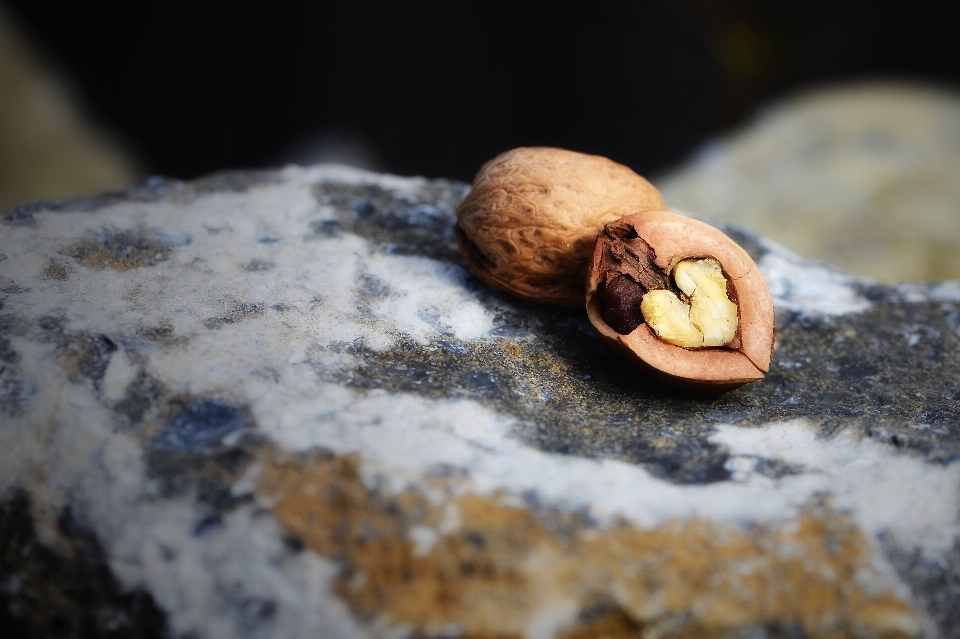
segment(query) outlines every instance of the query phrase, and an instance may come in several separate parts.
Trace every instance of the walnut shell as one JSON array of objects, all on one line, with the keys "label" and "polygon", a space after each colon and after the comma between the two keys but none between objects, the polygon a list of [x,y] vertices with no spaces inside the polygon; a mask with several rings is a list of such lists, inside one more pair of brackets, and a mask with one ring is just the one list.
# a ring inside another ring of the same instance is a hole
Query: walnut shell
[{"label": "walnut shell", "polygon": [[[716,228],[670,211],[646,211],[610,223],[598,237],[587,281],[586,306],[589,319],[602,338],[624,357],[673,387],[701,394],[724,392],[760,379],[768,372],[772,356],[775,332],[775,314],[769,289],[757,265],[741,247]],[[726,346],[692,349],[671,345],[659,338],[646,323],[641,323],[626,334],[621,334],[606,322],[601,311],[601,288],[608,281],[620,283],[624,274],[644,290],[669,286],[669,273],[681,260],[711,258],[719,263],[727,280],[728,294],[738,307],[738,328],[733,341]],[[634,256],[647,251],[633,266],[621,269],[612,238],[616,236],[635,238],[626,241],[636,246],[618,254]]]},{"label": "walnut shell", "polygon": [[532,302],[573,307],[583,306],[586,270],[597,236],[607,222],[637,211],[663,209],[664,205],[658,190],[630,169],[606,158],[554,148],[519,148],[503,153],[486,163],[475,177],[471,191],[458,209],[458,222],[454,233],[469,267],[487,284]]}]

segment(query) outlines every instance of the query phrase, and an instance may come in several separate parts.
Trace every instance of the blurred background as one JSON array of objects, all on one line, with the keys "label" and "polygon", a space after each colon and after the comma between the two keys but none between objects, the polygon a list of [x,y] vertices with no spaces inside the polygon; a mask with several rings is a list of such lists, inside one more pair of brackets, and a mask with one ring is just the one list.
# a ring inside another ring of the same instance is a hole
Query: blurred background
[{"label": "blurred background", "polygon": [[118,188],[151,173],[186,179],[223,169],[334,161],[378,171],[469,180],[482,163],[501,151],[521,145],[549,145],[606,155],[646,176],[662,189],[668,205],[700,216],[741,223],[809,257],[880,279],[918,281],[960,277],[960,3],[866,1],[658,0],[647,2],[455,2],[275,1],[257,4],[209,0],[88,3],[44,0],[0,0],[0,210],[36,199],[55,199]]}]

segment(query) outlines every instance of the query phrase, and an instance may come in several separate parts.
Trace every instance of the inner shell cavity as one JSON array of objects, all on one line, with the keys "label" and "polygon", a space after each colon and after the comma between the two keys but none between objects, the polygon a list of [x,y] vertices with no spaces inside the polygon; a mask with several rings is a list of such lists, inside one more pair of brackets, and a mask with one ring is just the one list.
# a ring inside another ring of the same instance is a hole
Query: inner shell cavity
[{"label": "inner shell cavity", "polygon": [[671,344],[686,348],[725,346],[735,339],[738,325],[738,308],[728,295],[729,286],[720,265],[715,259],[707,257],[683,260],[676,264],[669,274],[656,265],[655,250],[637,234],[631,223],[618,221],[607,225],[599,240],[603,245],[600,268],[602,274],[598,288],[598,298],[601,315],[608,326],[621,334],[629,334],[643,323],[647,323],[658,337]]}]

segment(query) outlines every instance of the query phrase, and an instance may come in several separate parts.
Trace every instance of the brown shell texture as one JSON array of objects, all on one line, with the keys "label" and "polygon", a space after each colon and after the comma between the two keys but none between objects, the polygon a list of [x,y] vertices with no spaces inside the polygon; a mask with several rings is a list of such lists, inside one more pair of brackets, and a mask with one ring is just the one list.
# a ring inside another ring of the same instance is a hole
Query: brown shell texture
[{"label": "brown shell texture", "polygon": [[620,335],[603,320],[600,309],[598,289],[602,275],[602,245],[597,242],[587,281],[587,312],[591,323],[603,339],[627,359],[671,386],[699,394],[712,394],[732,390],[744,384],[762,379],[769,369],[773,351],[775,332],[775,314],[769,289],[758,267],[743,249],[718,229],[670,211],[649,211],[626,217],[620,221],[632,224],[637,234],[654,249],[656,266],[669,274],[674,265],[685,259],[713,258],[718,262],[736,294],[739,326],[731,347],[687,349],[660,340],[644,322],[627,335]]},{"label": "brown shell texture", "polygon": [[547,147],[523,147],[502,153],[484,165],[475,177],[471,191],[458,209],[457,240],[468,264],[481,280],[490,285],[532,302],[573,307],[583,306],[586,271],[597,236],[606,223],[637,211],[664,209],[664,205],[658,190],[632,170],[607,158]]}]

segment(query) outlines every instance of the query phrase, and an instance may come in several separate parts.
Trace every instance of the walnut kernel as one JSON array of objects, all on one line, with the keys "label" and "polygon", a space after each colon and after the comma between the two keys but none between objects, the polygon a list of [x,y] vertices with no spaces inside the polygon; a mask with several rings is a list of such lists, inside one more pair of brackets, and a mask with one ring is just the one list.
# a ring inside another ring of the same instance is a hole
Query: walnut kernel
[{"label": "walnut kernel", "polygon": [[738,325],[737,306],[727,297],[727,282],[718,263],[710,258],[699,260],[683,260],[673,267],[673,276],[677,286],[690,303],[683,301],[670,291],[661,289],[648,291],[641,299],[642,316],[658,337],[669,343],[686,348],[724,346],[733,340]]}]

